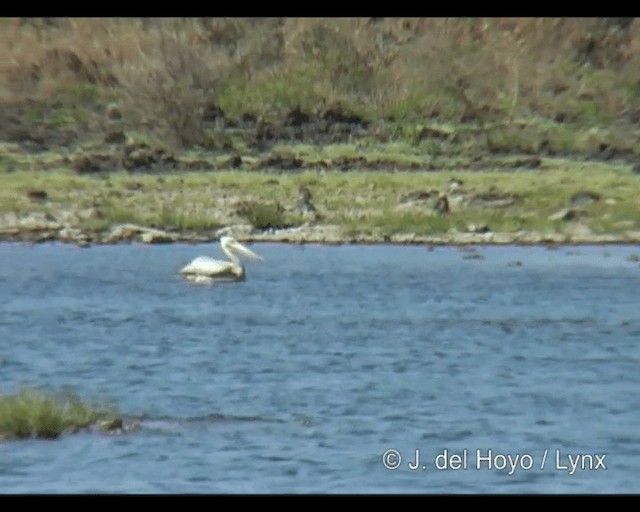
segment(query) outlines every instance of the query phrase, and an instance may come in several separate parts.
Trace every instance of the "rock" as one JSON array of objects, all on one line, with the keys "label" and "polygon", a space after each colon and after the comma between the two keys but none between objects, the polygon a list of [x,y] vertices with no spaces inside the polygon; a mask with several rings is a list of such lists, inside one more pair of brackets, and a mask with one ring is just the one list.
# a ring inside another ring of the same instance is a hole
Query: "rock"
[{"label": "rock", "polygon": [[491,231],[491,229],[485,224],[478,225],[471,223],[467,225],[467,231],[471,233],[487,233]]},{"label": "rock", "polygon": [[633,262],[640,262],[640,255],[634,254],[630,254],[626,259],[626,261]]},{"label": "rock", "polygon": [[106,431],[110,431],[123,428],[123,422],[121,418],[117,417],[98,421],[97,426],[101,429]]},{"label": "rock", "polygon": [[[343,243],[346,239],[340,226],[330,225],[309,225],[300,227],[277,230],[271,233],[260,233],[252,234],[249,238],[253,241],[287,242],[298,243],[321,243],[330,244]],[[373,235],[364,235],[370,236],[371,240],[366,240],[373,242],[379,241],[380,237]]]},{"label": "rock", "polygon": [[177,241],[177,236],[158,229],[150,228],[133,224],[122,224],[113,227],[109,233],[103,237],[102,242],[108,244],[113,244],[123,242],[130,242],[138,240],[143,243],[148,244],[171,243]]},{"label": "rock", "polygon": [[493,242],[496,244],[513,244],[516,240],[516,236],[514,233],[504,232],[493,232],[492,235]]},{"label": "rock", "polygon": [[599,201],[601,198],[600,194],[588,191],[579,192],[572,195],[569,202],[573,206],[589,204]]},{"label": "rock", "polygon": [[170,234],[160,230],[147,230],[141,234],[140,238],[141,242],[146,244],[150,244],[171,243],[175,241],[175,237]]},{"label": "rock", "polygon": [[411,203],[422,202],[430,200],[438,196],[438,191],[433,190],[429,191],[422,190],[420,191],[413,191],[403,195],[400,199],[400,203]]},{"label": "rock", "polygon": [[552,221],[561,220],[566,221],[570,221],[578,219],[586,216],[586,212],[583,210],[571,208],[564,208],[553,214],[548,217],[548,220]]},{"label": "rock", "polygon": [[114,227],[111,230],[104,239],[104,243],[110,244],[122,242],[129,242],[134,240],[138,235],[147,229],[144,227],[132,224],[122,224]]},{"label": "rock", "polygon": [[399,234],[391,235],[390,240],[392,243],[401,244],[410,244],[415,242],[416,238],[416,233],[408,233],[404,234]]},{"label": "rock", "polygon": [[515,204],[518,198],[514,195],[495,192],[489,192],[485,193],[476,194],[470,198],[470,206],[481,207],[501,208]]},{"label": "rock", "polygon": [[515,233],[515,241],[520,243],[527,244],[540,244],[542,241],[542,235],[538,233],[534,232],[526,231],[522,230]]},{"label": "rock", "polygon": [[640,231],[624,231],[624,236],[628,241],[633,242],[640,243]]},{"label": "rock", "polygon": [[119,417],[105,419],[96,421],[95,427],[102,433],[112,435],[121,435],[137,431],[140,427],[140,423],[137,421],[125,421]]},{"label": "rock", "polygon": [[218,238],[222,236],[231,236],[239,240],[239,241],[245,239],[255,231],[253,225],[249,224],[237,224],[233,225],[218,229],[214,233],[215,237]]},{"label": "rock", "polygon": [[65,227],[58,232],[58,240],[66,242],[74,243],[82,247],[88,247],[93,237],[77,228]]},{"label": "rock", "polygon": [[594,238],[594,234],[592,230],[587,225],[577,222],[571,222],[565,226],[563,230],[567,237],[570,242],[577,243],[584,243],[595,242]]},{"label": "rock", "polygon": [[559,244],[563,243],[567,241],[569,237],[565,234],[559,233],[546,233],[541,235],[541,242],[547,244]]},{"label": "rock", "polygon": [[39,212],[33,212],[24,217],[18,219],[17,224],[21,230],[28,231],[57,231],[62,227],[53,216],[47,213]]}]

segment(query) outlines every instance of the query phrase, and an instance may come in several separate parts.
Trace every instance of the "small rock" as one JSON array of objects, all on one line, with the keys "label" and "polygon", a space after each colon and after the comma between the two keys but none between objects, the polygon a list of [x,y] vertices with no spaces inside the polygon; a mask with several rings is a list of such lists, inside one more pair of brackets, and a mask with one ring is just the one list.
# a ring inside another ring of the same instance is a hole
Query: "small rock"
[{"label": "small rock", "polygon": [[477,194],[472,197],[470,201],[471,206],[480,207],[503,208],[515,204],[518,198],[515,195],[490,191],[489,192]]},{"label": "small rock", "polygon": [[491,229],[485,224],[478,225],[471,223],[467,225],[467,231],[471,233],[486,233],[491,232]]},{"label": "small rock", "polygon": [[81,247],[85,247],[90,246],[91,236],[77,228],[63,227],[58,233],[58,238],[60,241],[74,243]]},{"label": "small rock", "polygon": [[123,422],[121,418],[117,417],[98,421],[97,426],[101,429],[105,431],[112,431],[117,429],[121,429],[123,426]]},{"label": "small rock", "polygon": [[593,235],[593,232],[590,227],[584,224],[577,222],[572,222],[567,224],[564,230],[567,234],[573,238],[586,239],[585,240]]},{"label": "small rock", "polygon": [[624,235],[627,240],[633,242],[640,242],[640,231],[633,231],[629,230],[624,232]]},{"label": "small rock", "polygon": [[601,198],[600,194],[588,191],[579,192],[571,196],[570,200],[570,204],[573,206],[579,205],[590,204],[596,202],[598,202]]},{"label": "small rock", "polygon": [[61,228],[60,223],[51,215],[47,213],[38,212],[34,212],[19,219],[19,226],[26,231],[36,231],[57,230]]},{"label": "small rock", "polygon": [[104,239],[104,242],[109,244],[122,242],[125,241],[131,241],[138,235],[146,230],[146,228],[132,224],[123,224],[113,227]]},{"label": "small rock", "polygon": [[250,235],[255,231],[254,227],[250,224],[234,224],[236,225],[229,226],[216,230],[214,234],[216,238],[223,236],[232,236],[237,239],[240,240]]},{"label": "small rock", "polygon": [[582,210],[570,208],[564,208],[553,214],[548,217],[548,220],[553,221],[559,220],[568,221],[574,220],[585,216],[587,214]]},{"label": "small rock", "polygon": [[157,230],[149,230],[142,233],[140,239],[142,243],[149,244],[153,244],[170,243],[175,241],[175,237],[170,234],[163,231]]},{"label": "small rock", "polygon": [[438,195],[438,191],[426,191],[414,191],[403,195],[400,199],[400,203],[411,203],[419,201],[425,201],[430,199]]},{"label": "small rock", "polygon": [[450,179],[448,183],[448,187],[449,191],[453,191],[458,189],[461,188],[464,182],[463,181],[458,179],[453,178],[451,179]]}]

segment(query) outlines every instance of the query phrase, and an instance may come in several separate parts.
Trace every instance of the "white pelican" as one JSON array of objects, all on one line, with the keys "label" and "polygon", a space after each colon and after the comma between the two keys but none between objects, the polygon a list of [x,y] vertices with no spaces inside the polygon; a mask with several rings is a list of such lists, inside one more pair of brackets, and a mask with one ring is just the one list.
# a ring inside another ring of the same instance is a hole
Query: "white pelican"
[{"label": "white pelican", "polygon": [[236,253],[256,261],[263,261],[263,258],[241,244],[233,238],[229,236],[222,236],[220,239],[221,249],[226,254],[230,261],[217,260],[206,256],[201,256],[196,258],[190,263],[180,270],[180,274],[190,281],[197,283],[210,283],[216,281],[243,281],[245,278],[245,269]]}]

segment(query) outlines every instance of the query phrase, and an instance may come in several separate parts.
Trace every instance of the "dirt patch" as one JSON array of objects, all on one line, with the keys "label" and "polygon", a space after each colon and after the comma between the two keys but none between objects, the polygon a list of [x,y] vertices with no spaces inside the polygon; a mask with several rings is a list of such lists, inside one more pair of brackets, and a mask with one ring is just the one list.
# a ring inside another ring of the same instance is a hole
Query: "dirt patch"
[{"label": "dirt patch", "polygon": [[120,150],[113,152],[83,152],[75,157],[72,163],[73,169],[79,174],[87,174],[114,171],[124,169],[131,172],[159,172],[175,170],[178,166],[178,160],[162,148],[153,148],[144,143],[130,143]]},{"label": "dirt patch", "polygon": [[302,168],[303,164],[302,160],[292,155],[271,155],[261,160],[258,164],[260,168],[271,168],[283,170],[291,170],[298,169]]}]

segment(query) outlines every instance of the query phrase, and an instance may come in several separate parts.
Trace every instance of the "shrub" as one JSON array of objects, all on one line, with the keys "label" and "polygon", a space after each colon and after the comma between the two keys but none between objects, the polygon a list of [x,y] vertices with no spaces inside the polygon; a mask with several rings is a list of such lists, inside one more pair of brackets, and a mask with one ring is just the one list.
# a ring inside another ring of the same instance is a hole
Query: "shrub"
[{"label": "shrub", "polygon": [[276,229],[282,229],[291,225],[287,221],[284,209],[280,203],[247,202],[240,205],[236,210],[239,215],[247,219],[249,223],[259,230]]}]

